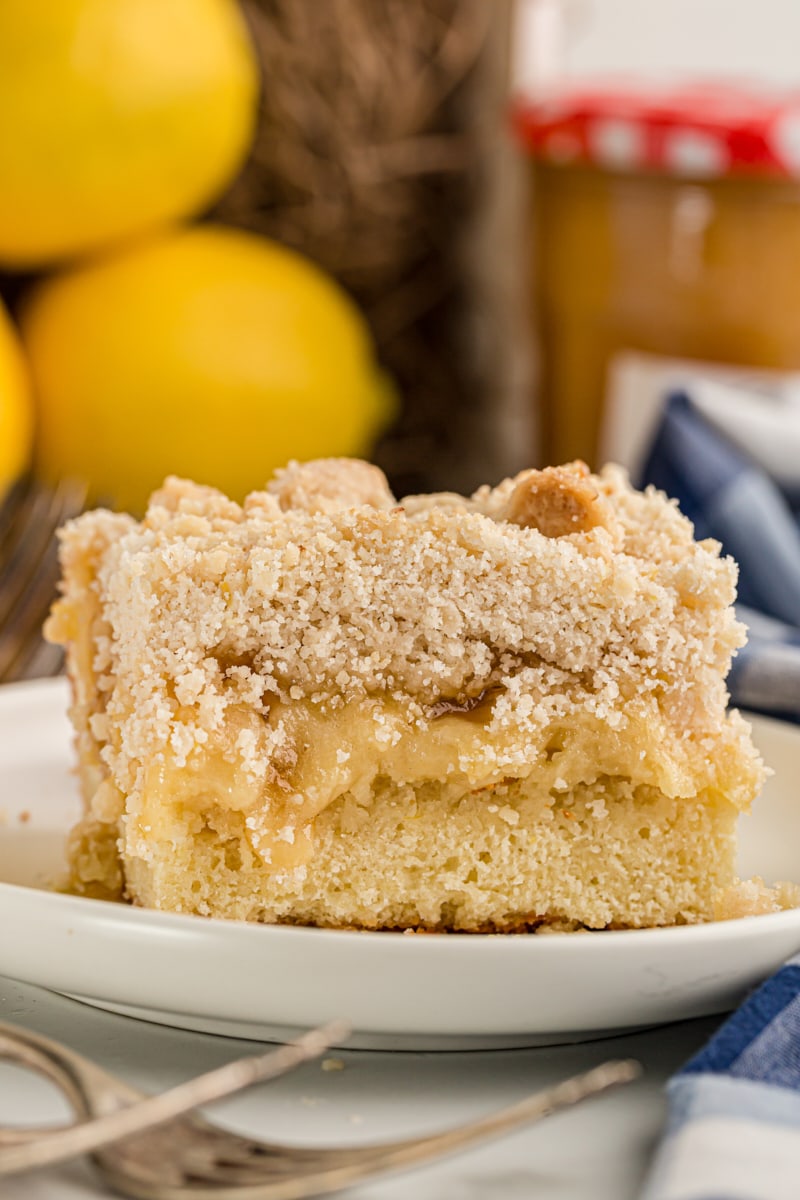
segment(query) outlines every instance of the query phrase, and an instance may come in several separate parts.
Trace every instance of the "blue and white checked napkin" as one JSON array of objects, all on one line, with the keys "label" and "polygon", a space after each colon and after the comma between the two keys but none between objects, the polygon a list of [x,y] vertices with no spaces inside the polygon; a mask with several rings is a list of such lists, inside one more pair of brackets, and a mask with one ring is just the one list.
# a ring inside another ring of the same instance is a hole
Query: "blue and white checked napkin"
[{"label": "blue and white checked napkin", "polygon": [[[784,478],[781,485],[701,413],[692,400],[690,387],[668,397],[638,484],[652,483],[677,499],[683,512],[694,522],[697,538],[714,537],[740,565],[738,614],[749,628],[749,643],[735,658],[728,685],[735,705],[800,721],[800,524],[795,507],[798,494]],[[800,1178],[796,1195],[800,1199]]]},{"label": "blue and white checked napkin", "polygon": [[800,954],[762,985],[722,1027],[704,1048],[671,1080],[668,1086],[669,1122],[641,1200],[797,1200],[800,1195]]},{"label": "blue and white checked napkin", "polygon": [[[755,992],[668,1085],[669,1120],[642,1200],[800,1200],[800,954]],[[735,658],[728,684],[735,704],[800,721],[800,530],[797,481],[784,471],[780,482],[693,403],[690,385],[668,396],[638,484],[652,483],[674,497],[694,524],[697,538],[715,537],[739,563],[739,616],[749,627],[749,642]]]}]

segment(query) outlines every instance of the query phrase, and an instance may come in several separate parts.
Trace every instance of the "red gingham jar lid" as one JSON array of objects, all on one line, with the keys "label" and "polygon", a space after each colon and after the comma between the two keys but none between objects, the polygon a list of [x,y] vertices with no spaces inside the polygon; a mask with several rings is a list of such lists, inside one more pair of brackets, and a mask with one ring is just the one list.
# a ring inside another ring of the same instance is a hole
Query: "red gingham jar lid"
[{"label": "red gingham jar lid", "polygon": [[695,84],[658,90],[637,85],[611,84],[570,89],[545,101],[518,100],[512,110],[513,125],[522,142],[535,157],[560,164],[592,164],[621,172],[652,171],[693,178],[710,178],[731,175],[757,175],[778,178],[800,178],[800,92],[778,92],[729,84]]}]

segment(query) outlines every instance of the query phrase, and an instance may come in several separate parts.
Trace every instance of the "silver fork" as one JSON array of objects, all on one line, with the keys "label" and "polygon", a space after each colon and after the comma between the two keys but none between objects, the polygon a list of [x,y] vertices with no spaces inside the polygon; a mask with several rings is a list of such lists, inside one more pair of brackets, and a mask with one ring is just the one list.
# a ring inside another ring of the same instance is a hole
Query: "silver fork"
[{"label": "silver fork", "polygon": [[639,1075],[639,1065],[630,1061],[610,1062],[529,1097],[494,1114],[441,1133],[382,1144],[348,1148],[305,1148],[261,1141],[224,1130],[187,1111],[263,1079],[276,1077],[342,1039],[342,1026],[329,1026],[272,1053],[240,1060],[154,1097],[147,1097],[73,1051],[28,1031],[0,1025],[0,1055],[35,1069],[60,1086],[81,1118],[77,1124],[50,1130],[0,1129],[0,1176],[52,1164],[88,1152],[107,1183],[123,1194],[150,1200],[294,1200],[328,1194],[387,1171],[417,1165],[529,1123]]},{"label": "silver fork", "polygon": [[0,506],[0,682],[58,673],[62,660],[62,650],[45,643],[41,635],[41,627],[56,593],[58,567],[55,531],[65,520],[81,511],[86,499],[85,485],[72,481],[64,481],[52,488],[26,477],[14,486]]}]

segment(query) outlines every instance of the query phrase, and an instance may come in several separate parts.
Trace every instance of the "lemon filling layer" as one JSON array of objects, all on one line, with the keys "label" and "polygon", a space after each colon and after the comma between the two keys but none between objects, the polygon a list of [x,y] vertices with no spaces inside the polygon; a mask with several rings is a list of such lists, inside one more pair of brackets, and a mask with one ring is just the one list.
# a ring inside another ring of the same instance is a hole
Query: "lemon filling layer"
[{"label": "lemon filling layer", "polygon": [[49,636],[67,647],[85,817],[72,835],[70,852],[75,890],[169,910],[271,922],[464,930],[654,925],[708,919],[718,894],[735,885],[735,822],[759,788],[764,772],[741,717],[726,711],[725,675],[744,634],[733,613],[735,568],[714,543],[694,543],[690,526],[661,495],[635,493],[617,470],[592,477],[581,465],[527,473],[467,498],[448,494],[394,499],[379,471],[367,464],[329,460],[290,467],[239,506],[211,489],[172,479],[152,500],[144,521],[104,512],[85,514],[62,534],[63,596],[49,623]]},{"label": "lemon filling layer", "polygon": [[[168,747],[145,766],[142,783],[125,821],[127,852],[145,856],[149,840],[170,840],[186,809],[203,815],[216,809],[243,814],[247,840],[266,869],[285,870],[307,863],[313,854],[314,819],[344,794],[366,805],[378,778],[399,787],[441,780],[471,796],[534,773],[541,792],[565,793],[603,776],[623,778],[633,786],[658,784],[668,794],[691,794],[697,779],[676,768],[676,758],[664,743],[669,731],[662,729],[660,738],[643,722],[630,722],[623,737],[589,719],[546,728],[519,753],[519,733],[513,727],[497,733],[491,726],[491,698],[466,712],[443,713],[424,723],[412,722],[399,706],[372,699],[328,711],[309,704],[275,702],[266,718],[245,709],[230,710],[223,732],[194,748],[179,765]],[[280,726],[287,749],[281,765],[262,779],[248,770],[240,747],[266,760],[266,730]],[[92,804],[94,812],[122,816],[125,799],[105,784]]]}]

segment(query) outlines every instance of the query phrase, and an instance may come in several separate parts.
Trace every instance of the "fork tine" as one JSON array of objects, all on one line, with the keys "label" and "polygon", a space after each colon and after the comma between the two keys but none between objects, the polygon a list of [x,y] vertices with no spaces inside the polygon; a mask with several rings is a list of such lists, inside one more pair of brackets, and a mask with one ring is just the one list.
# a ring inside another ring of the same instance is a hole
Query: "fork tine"
[{"label": "fork tine", "polygon": [[[276,1050],[238,1060],[206,1073],[168,1090],[94,1119],[50,1130],[37,1140],[27,1139],[0,1146],[0,1177],[14,1174],[64,1161],[168,1122],[195,1108],[232,1094],[256,1083],[279,1077],[310,1059],[316,1058],[349,1035],[349,1028],[344,1022],[336,1021],[312,1031]],[[7,1046],[5,1056],[10,1057],[8,1051],[14,1047]]]},{"label": "fork tine", "polygon": [[[640,1065],[630,1059],[607,1063],[526,1098],[516,1104],[460,1127],[419,1139],[412,1139],[375,1148],[375,1154],[348,1165],[344,1164],[297,1181],[287,1181],[273,1191],[252,1192],[251,1200],[302,1200],[341,1190],[360,1180],[397,1169],[419,1165],[535,1122],[563,1108],[567,1108],[613,1087],[632,1081],[640,1074]],[[236,1194],[239,1200],[248,1200],[246,1191],[239,1189]],[[181,1200],[191,1200],[191,1193],[185,1193]],[[302,1183],[301,1188],[291,1186],[297,1182]],[[217,1199],[224,1200],[224,1194]]]},{"label": "fork tine", "polygon": [[50,517],[51,497],[46,490],[35,484],[29,484],[24,492],[20,493],[20,502],[15,506],[5,531],[2,560],[3,588],[0,594],[0,624],[6,619],[18,591],[22,590],[29,576],[31,565],[36,563],[53,533]]},{"label": "fork tine", "polygon": [[86,496],[86,486],[68,480],[51,489],[28,480],[19,484],[0,510],[0,683],[34,674],[32,663],[41,655],[41,662],[55,670],[61,663],[61,654],[44,654],[40,629],[55,596],[59,571],[55,533],[61,523],[81,510]]},{"label": "fork tine", "polygon": [[157,1188],[127,1168],[136,1164],[121,1159],[119,1153],[110,1149],[107,1160],[102,1151],[92,1157],[107,1182],[121,1192],[147,1200],[207,1200],[211,1194],[215,1200],[300,1200],[327,1195],[391,1171],[420,1165],[534,1122],[562,1108],[569,1107],[610,1088],[632,1081],[640,1072],[639,1064],[629,1060],[610,1062],[530,1096],[520,1102],[469,1124],[427,1137],[341,1151],[273,1145],[264,1147],[268,1152],[259,1168],[258,1159],[240,1164],[226,1156],[217,1162],[188,1169],[180,1183],[160,1182]]},{"label": "fork tine", "polygon": [[406,1164],[424,1160],[506,1132],[547,1116],[560,1109],[572,1106],[609,1089],[635,1080],[641,1073],[640,1064],[633,1060],[611,1060],[581,1074],[569,1078],[551,1087],[531,1095],[516,1103],[463,1126],[419,1139],[411,1139],[374,1148],[388,1161],[389,1166]]},{"label": "fork tine", "polygon": [[0,682],[22,677],[30,660],[37,652],[42,643],[41,629],[50,606],[56,595],[58,575],[57,550],[53,541],[32,569],[32,574],[22,590],[15,595],[13,609],[0,626]]},{"label": "fork tine", "polygon": [[24,519],[22,515],[30,505],[32,485],[31,476],[24,476],[17,480],[5,495],[0,506],[0,565],[8,555],[8,546],[13,539],[20,520]]}]

